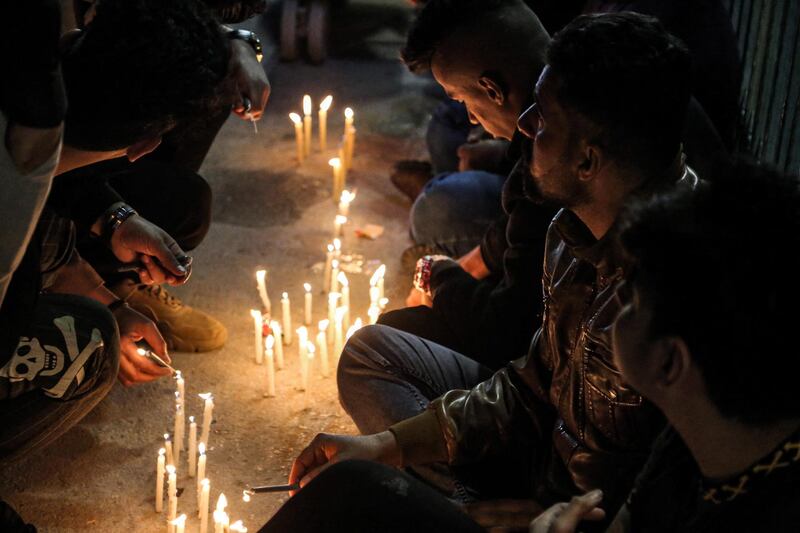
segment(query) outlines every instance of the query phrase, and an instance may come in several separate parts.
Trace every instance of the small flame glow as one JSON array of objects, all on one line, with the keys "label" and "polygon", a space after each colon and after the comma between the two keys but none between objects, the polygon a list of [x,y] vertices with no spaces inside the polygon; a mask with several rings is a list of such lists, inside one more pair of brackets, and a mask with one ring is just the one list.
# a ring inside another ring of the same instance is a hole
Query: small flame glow
[{"label": "small flame glow", "polygon": [[174,475],[176,472],[176,468],[175,466],[170,464],[166,466],[166,470],[169,475]]},{"label": "small flame glow", "polygon": [[312,103],[310,95],[304,95],[303,100],[303,111],[306,116],[310,115],[312,111]]},{"label": "small flame glow", "polygon": [[334,303],[342,296],[339,292],[330,292],[328,296],[329,304]]},{"label": "small flame glow", "polygon": [[339,265],[339,261],[335,259],[331,262],[333,270],[334,269],[338,269]]},{"label": "small flame glow", "polygon": [[334,246],[332,244],[328,244],[327,247],[328,252],[331,253],[334,251]]},{"label": "small flame glow", "polygon": [[341,225],[345,224],[347,221],[348,220],[346,216],[342,215],[336,215],[335,219],[335,223]]},{"label": "small flame glow", "polygon": [[341,250],[341,240],[338,238],[334,238],[333,242],[334,248],[334,249],[338,251]]},{"label": "small flame glow", "polygon": [[348,310],[348,306],[341,306],[336,309],[335,314],[335,319],[337,324],[341,323],[343,321],[344,317]]},{"label": "small flame glow", "polygon": [[247,490],[243,490],[243,493],[242,498],[244,502],[250,502],[251,500],[251,498],[249,493]]},{"label": "small flame glow", "polygon": [[347,107],[344,111],[344,114],[347,119],[352,119],[354,116],[354,112],[351,107]]},{"label": "small flame glow", "polygon": [[331,158],[328,163],[331,167],[338,168],[341,166],[341,159],[337,157],[333,158]]},{"label": "small flame glow", "polygon": [[239,520],[231,524],[229,528],[231,532],[240,533],[247,533],[247,528],[243,526],[243,521]]},{"label": "small flame glow", "polygon": [[175,519],[170,522],[171,525],[181,526],[185,527],[185,523],[187,518],[186,514],[182,514]]},{"label": "small flame glow", "polygon": [[300,116],[296,113],[291,113],[290,112],[289,117],[294,124],[296,125],[300,125],[302,124],[302,120]]},{"label": "small flame glow", "polygon": [[328,319],[324,319],[319,322],[318,327],[319,331],[325,331],[328,329],[329,325],[329,321]]},{"label": "small flame glow", "polygon": [[167,433],[165,433],[164,436],[164,440],[168,442],[170,441],[170,435]]},{"label": "small flame glow", "polygon": [[210,482],[208,478],[204,478],[201,482],[201,485],[204,487],[210,486]]},{"label": "small flame glow", "polygon": [[327,95],[321,102],[319,108],[323,111],[328,111],[332,103],[333,99],[332,95]]},{"label": "small flame glow", "polygon": [[266,274],[267,274],[266,270],[258,270],[256,273],[257,282],[261,284],[265,283],[266,279]]},{"label": "small flame glow", "polygon": [[198,453],[201,455],[205,455],[206,451],[206,448],[205,443],[201,442],[198,445]]},{"label": "small flame glow", "polygon": [[388,305],[389,301],[389,299],[385,297],[379,300],[379,305],[384,308]]},{"label": "small flame glow", "polygon": [[165,448],[160,448],[158,452],[158,455],[162,456],[165,455],[166,451]]},{"label": "small flame glow", "polygon": [[188,419],[190,424],[194,423],[195,421],[195,420],[194,416],[189,416]]},{"label": "small flame glow", "polygon": [[316,350],[316,348],[315,344],[311,341],[307,341],[307,349],[308,357],[311,358],[313,357]]},{"label": "small flame glow", "polygon": [[283,292],[282,295],[282,300],[288,300],[288,294],[287,292]]},{"label": "small flame glow", "polygon": [[370,280],[370,285],[373,286],[377,285],[378,281],[384,277],[385,275],[386,268],[385,264],[381,264],[376,270],[372,276]]},{"label": "small flame glow", "polygon": [[345,204],[349,204],[350,203],[354,200],[356,196],[356,192],[351,192],[347,190],[343,190],[340,196],[340,202]]},{"label": "small flame glow", "polygon": [[275,340],[273,336],[272,335],[268,335],[265,342],[266,342],[266,349],[268,350],[272,350],[274,346],[275,342]]},{"label": "small flame glow", "polygon": [[307,338],[307,328],[304,326],[299,326],[296,331],[299,336],[305,338]]},{"label": "small flame glow", "polygon": [[216,506],[216,510],[220,512],[224,512],[228,504],[227,499],[224,494],[225,493],[220,493]]},{"label": "small flame glow", "polygon": [[305,283],[303,284],[305,292],[311,292],[312,287],[311,286],[309,283]]},{"label": "small flame glow", "polygon": [[270,328],[276,335],[280,335],[282,330],[280,325],[276,320],[275,322],[274,320],[270,322]]},{"label": "small flame glow", "polygon": [[252,318],[258,321],[262,321],[262,315],[261,311],[254,309],[250,309],[250,314]]},{"label": "small flame glow", "polygon": [[208,400],[213,399],[213,394],[210,392],[206,392],[208,393],[202,393],[198,394],[199,397],[204,400]]},{"label": "small flame glow", "polygon": [[137,351],[138,355],[142,356],[146,356],[147,355],[147,351],[145,349],[141,348],[137,348]]},{"label": "small flame glow", "polygon": [[180,370],[176,370],[175,373],[175,377],[176,381],[180,381],[183,380],[182,374]]}]

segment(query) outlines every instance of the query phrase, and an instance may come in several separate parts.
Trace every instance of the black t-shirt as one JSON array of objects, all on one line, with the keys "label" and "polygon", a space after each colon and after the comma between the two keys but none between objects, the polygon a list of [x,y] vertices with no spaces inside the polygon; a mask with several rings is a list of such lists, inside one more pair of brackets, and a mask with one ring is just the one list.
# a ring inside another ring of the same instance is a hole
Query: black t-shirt
[{"label": "black t-shirt", "polygon": [[638,533],[727,533],[742,532],[797,533],[800,529],[800,429],[746,471],[727,480],[712,482],[704,479],[696,463],[677,432],[671,426],[655,441],[650,458],[640,474],[629,497],[627,505],[631,520],[631,531]]}]

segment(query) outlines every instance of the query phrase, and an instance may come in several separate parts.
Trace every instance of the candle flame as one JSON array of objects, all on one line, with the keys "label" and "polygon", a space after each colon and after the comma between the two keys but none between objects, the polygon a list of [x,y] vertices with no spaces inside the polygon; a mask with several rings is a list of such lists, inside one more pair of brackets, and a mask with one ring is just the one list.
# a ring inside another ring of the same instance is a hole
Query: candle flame
[{"label": "candle flame", "polygon": [[176,472],[176,467],[173,465],[171,464],[166,466],[166,470],[169,475],[174,475]]},{"label": "candle flame", "polygon": [[228,504],[227,499],[224,494],[225,493],[220,493],[216,506],[216,510],[220,512],[224,512]]},{"label": "candle flame", "polygon": [[309,283],[304,283],[303,285],[306,292],[311,292],[312,287],[311,286]]},{"label": "candle flame", "polygon": [[337,281],[344,287],[348,287],[349,283],[348,279],[346,275],[343,271],[340,271],[337,276]]},{"label": "candle flame", "polygon": [[334,251],[334,246],[332,244],[328,244],[327,247],[328,252],[331,253]]},{"label": "candle flame", "polygon": [[319,108],[323,111],[328,111],[332,103],[333,99],[332,95],[327,95],[321,102]]},{"label": "candle flame", "polygon": [[250,494],[248,490],[243,490],[243,494],[242,498],[244,502],[250,502],[251,500]]},{"label": "candle flame", "polygon": [[247,533],[247,528],[243,526],[243,521],[239,520],[230,525],[230,530],[231,532],[242,533]]},{"label": "candle flame", "polygon": [[300,116],[296,113],[291,113],[290,112],[289,117],[294,124],[296,125],[300,125],[302,124],[302,120]]},{"label": "candle flame", "polygon": [[170,435],[167,433],[165,433],[164,436],[164,440],[166,441],[170,441]]},{"label": "candle flame", "polygon": [[334,269],[338,269],[339,265],[339,261],[335,259],[331,262],[333,270]]},{"label": "candle flame", "polygon": [[200,455],[205,455],[206,451],[206,448],[205,443],[201,442],[198,445],[198,451]]},{"label": "candle flame", "polygon": [[299,326],[296,331],[298,335],[299,335],[302,337],[307,337],[307,328],[304,326]]},{"label": "candle flame", "polygon": [[385,297],[379,300],[379,304],[380,306],[385,308],[388,305],[389,299]]},{"label": "candle flame", "polygon": [[283,292],[282,295],[282,300],[288,300],[288,294],[287,292]]},{"label": "candle flame", "polygon": [[303,98],[303,111],[306,116],[310,115],[312,110],[312,104],[310,95],[305,94]]},{"label": "candle flame", "polygon": [[162,456],[165,455],[166,451],[165,448],[160,448],[158,452],[158,455]]},{"label": "candle flame", "polygon": [[376,270],[370,279],[370,285],[373,286],[377,285],[378,281],[383,278],[385,274],[386,268],[385,264],[381,264]]},{"label": "candle flame", "polygon": [[362,326],[363,328],[363,322],[361,318],[359,317],[357,317],[353,325],[357,328],[360,329]]},{"label": "candle flame", "polygon": [[189,416],[188,419],[190,424],[193,423],[194,423],[194,416]]},{"label": "candle flame", "polygon": [[328,319],[324,319],[320,321],[319,322],[318,327],[319,331],[325,331],[328,329],[329,325],[329,321]]},{"label": "candle flame", "polygon": [[341,249],[341,240],[338,238],[334,238],[333,242],[334,248],[337,251]]},{"label": "candle flame", "polygon": [[345,224],[347,221],[348,220],[346,216],[342,215],[336,215],[335,219],[335,223],[338,224]]},{"label": "candle flame", "polygon": [[198,394],[199,397],[204,400],[208,400],[213,398],[213,396],[211,392],[206,392],[208,393],[202,393]]},{"label": "candle flame", "polygon": [[350,107],[346,107],[348,108],[345,108],[344,113],[345,117],[349,119],[352,119],[354,115],[354,111]]},{"label": "candle flame", "polygon": [[341,159],[337,157],[333,158],[331,158],[328,163],[331,166],[335,168],[339,168],[341,165]]},{"label": "candle flame", "polygon": [[316,348],[315,344],[311,341],[307,341],[307,349],[308,357],[313,357],[316,350]]},{"label": "candle flame", "polygon": [[208,478],[204,478],[201,482],[201,485],[204,487],[206,487],[210,485],[210,482]]},{"label": "candle flame", "polygon": [[340,202],[345,204],[349,204],[350,203],[354,200],[356,196],[356,192],[351,192],[347,190],[343,190],[340,196]]},{"label": "candle flame", "polygon": [[267,274],[266,270],[257,270],[256,273],[257,283],[261,284],[265,283],[266,279],[266,274]]},{"label": "candle flame", "polygon": [[262,319],[262,315],[261,311],[255,309],[251,309],[250,312],[251,317],[256,320],[260,321]]},{"label": "candle flame", "polygon": [[175,377],[176,381],[180,381],[183,380],[181,371],[180,370],[176,370],[175,373]]},{"label": "candle flame", "polygon": [[185,523],[187,518],[186,514],[182,514],[175,519],[170,522],[171,525],[185,526]]},{"label": "candle flame", "polygon": [[274,346],[275,342],[275,340],[273,336],[272,335],[268,335],[266,339],[266,349],[268,350],[272,350]]}]

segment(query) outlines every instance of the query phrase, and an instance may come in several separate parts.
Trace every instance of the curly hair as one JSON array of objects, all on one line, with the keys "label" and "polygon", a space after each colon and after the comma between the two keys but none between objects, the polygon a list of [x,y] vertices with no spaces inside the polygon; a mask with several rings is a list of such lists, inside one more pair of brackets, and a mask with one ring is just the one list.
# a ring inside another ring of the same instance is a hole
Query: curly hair
[{"label": "curly hair", "polygon": [[669,192],[633,203],[623,218],[619,240],[623,250],[632,262],[632,284],[652,305],[651,338],[677,336],[684,340],[701,371],[711,399],[723,415],[755,426],[800,416],[800,405],[796,398],[796,377],[800,371],[800,359],[794,351],[797,305],[800,300],[800,284],[796,281],[800,268],[800,256],[795,253],[800,246],[800,182],[796,176],[788,176],[742,161],[718,167],[710,181],[701,183],[696,189]]},{"label": "curly hair", "polygon": [[219,26],[202,3],[196,0],[102,0],[98,5],[95,17],[63,57],[63,70],[69,104],[65,124],[65,143],[87,150],[113,150],[129,146],[140,140],[161,135],[185,118],[202,116],[220,104],[220,89],[228,71],[230,47]]},{"label": "curly hair", "polygon": [[671,35],[656,18],[631,12],[612,14],[586,15],[579,16],[554,36],[549,49],[547,61],[551,72],[558,78],[557,97],[560,103],[588,118],[600,130],[594,141],[602,146],[619,161],[632,165],[650,175],[662,173],[676,157],[681,141],[690,95],[690,56],[687,48],[678,38]]}]

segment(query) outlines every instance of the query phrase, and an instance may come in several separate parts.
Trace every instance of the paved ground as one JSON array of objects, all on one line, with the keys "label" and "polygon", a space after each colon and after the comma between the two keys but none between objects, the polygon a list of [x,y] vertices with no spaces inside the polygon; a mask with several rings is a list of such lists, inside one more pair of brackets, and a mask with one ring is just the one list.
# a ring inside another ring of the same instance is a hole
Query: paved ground
[{"label": "paved ground", "polygon": [[[330,240],[335,207],[329,196],[330,172],[326,162],[332,153],[315,153],[310,162],[298,168],[294,160],[293,132],[286,113],[300,110],[301,96],[308,91],[317,103],[326,93],[335,96],[329,131],[340,135],[345,104],[355,108],[358,136],[351,185],[359,187],[345,241],[345,249],[388,264],[387,294],[395,305],[401,302],[410,282],[399,274],[399,254],[407,245],[407,203],[387,180],[391,161],[423,153],[421,138],[432,101],[423,95],[424,82],[407,74],[396,59],[409,11],[403,0],[358,1],[336,13],[332,57],[321,67],[301,63],[279,64],[271,57],[266,61],[274,91],[257,136],[250,124],[232,117],[222,130],[202,170],[215,193],[214,223],[207,239],[195,253],[194,274],[189,285],[176,291],[187,303],[215,314],[229,329],[230,337],[225,348],[210,354],[173,354],[175,365],[185,373],[189,414],[201,418],[200,392],[214,392],[216,405],[207,465],[214,501],[221,490],[230,498],[230,514],[255,532],[276,510],[286,496],[260,495],[247,505],[240,498],[244,484],[284,482],[295,454],[319,431],[354,432],[354,427],[338,405],[334,380],[313,376],[308,394],[294,390],[299,380],[295,345],[286,351],[287,368],[277,374],[277,399],[262,398],[263,368],[253,363],[251,308],[259,306],[253,273],[258,267],[269,268],[272,300],[276,305],[282,290],[291,294],[295,323],[301,320],[302,283],[307,281],[320,289],[321,275],[310,268],[324,259],[324,245]],[[1,473],[0,494],[44,532],[93,531],[164,531],[164,516],[153,511],[156,452],[163,445],[160,436],[172,427],[173,381],[166,381],[125,390],[119,387],[90,415],[52,448]],[[179,511],[191,515],[187,531],[197,531],[195,493],[184,463],[179,467]],[[368,279],[366,275],[352,275],[354,314],[366,318]],[[356,240],[352,228],[367,223],[383,224],[387,231],[376,241]],[[324,318],[323,297],[315,291],[314,322]],[[267,35],[261,21],[251,24]]]}]

